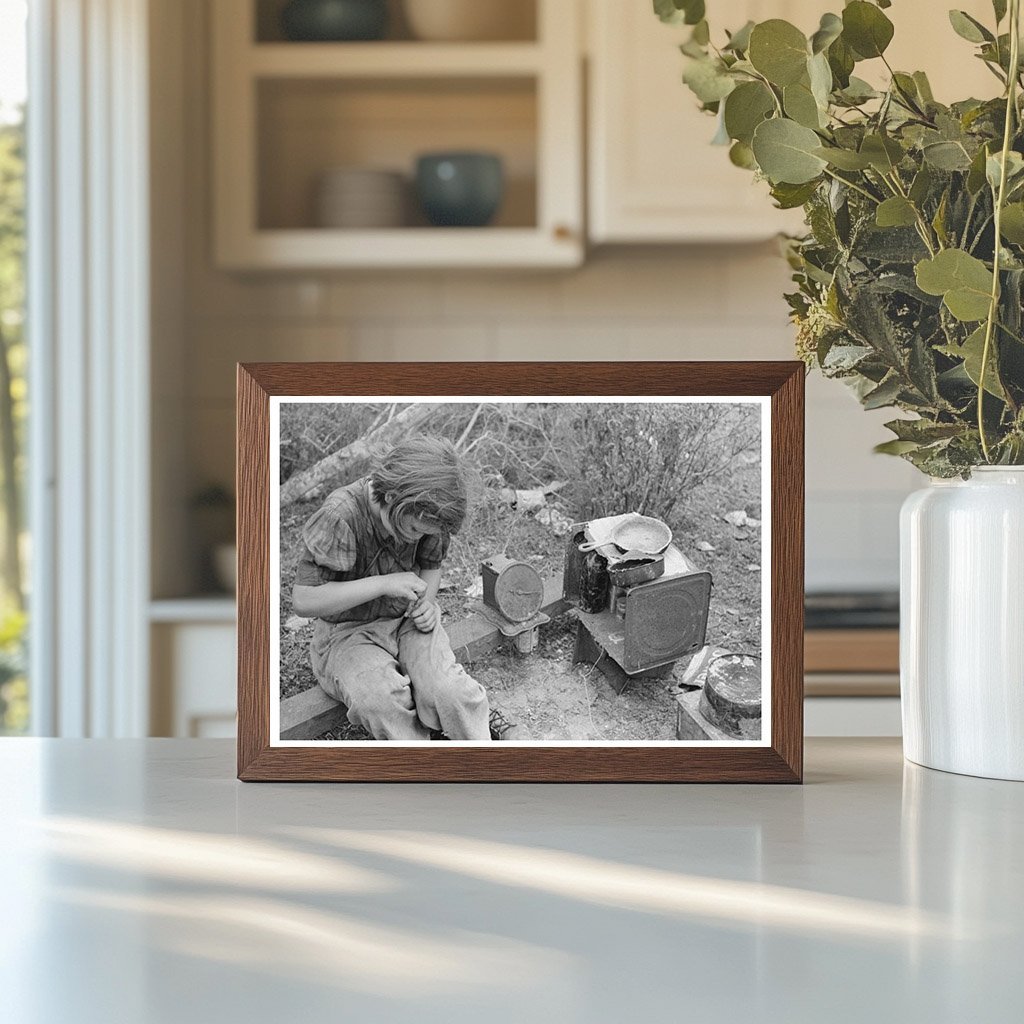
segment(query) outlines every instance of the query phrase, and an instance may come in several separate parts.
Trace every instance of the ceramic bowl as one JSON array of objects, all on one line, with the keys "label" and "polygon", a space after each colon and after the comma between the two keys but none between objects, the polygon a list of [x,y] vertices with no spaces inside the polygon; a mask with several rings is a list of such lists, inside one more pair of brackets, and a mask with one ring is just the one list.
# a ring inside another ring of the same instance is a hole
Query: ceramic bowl
[{"label": "ceramic bowl", "polygon": [[406,221],[408,189],[405,176],[396,172],[369,168],[350,167],[330,169],[321,176],[316,195],[316,224],[324,228],[357,229],[394,228],[403,226]]},{"label": "ceramic bowl", "polygon": [[477,227],[487,225],[496,215],[504,195],[504,172],[501,158],[495,154],[478,152],[449,152],[425,154],[418,159],[416,173],[416,191],[426,217],[434,226]]},{"label": "ceramic bowl", "polygon": [[531,0],[404,0],[405,15],[412,33],[422,41],[482,41],[527,39],[533,36],[534,9]]},{"label": "ceramic bowl", "polygon": [[382,38],[387,28],[388,16],[387,0],[292,0],[282,9],[281,18],[282,29],[286,38],[293,41],[368,41]]}]

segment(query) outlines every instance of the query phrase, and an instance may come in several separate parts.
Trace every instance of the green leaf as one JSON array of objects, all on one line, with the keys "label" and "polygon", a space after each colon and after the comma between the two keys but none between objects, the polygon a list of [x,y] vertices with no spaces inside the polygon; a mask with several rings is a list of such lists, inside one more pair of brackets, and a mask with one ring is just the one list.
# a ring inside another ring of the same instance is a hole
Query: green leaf
[{"label": "green leaf", "polygon": [[931,223],[941,246],[946,247],[949,242],[948,233],[946,229],[946,221],[949,207],[950,193],[947,188],[943,193]]},{"label": "green leaf", "polygon": [[904,156],[903,150],[899,143],[889,137],[877,134],[868,134],[862,141],[860,152],[867,159],[872,167],[884,173],[890,173],[894,171]]},{"label": "green leaf", "polygon": [[889,406],[895,404],[902,390],[901,378],[894,374],[862,397],[861,402],[866,411]]},{"label": "green leaf", "polygon": [[760,169],[772,183],[804,184],[818,178],[827,164],[814,151],[820,146],[820,140],[814,131],[783,118],[777,118],[759,123],[753,135],[752,148]]},{"label": "green leaf", "polygon": [[684,71],[683,81],[704,104],[720,101],[730,94],[736,86],[734,79],[725,71],[717,60],[705,59],[690,59]]},{"label": "green leaf", "polygon": [[913,73],[912,77],[917,87],[918,94],[926,104],[934,103],[934,96],[926,73],[922,71],[918,71]]},{"label": "green leaf", "polygon": [[895,196],[887,199],[878,205],[875,212],[875,223],[879,228],[910,226],[916,223],[917,215],[914,206],[909,200],[899,196]]},{"label": "green leaf", "polygon": [[844,89],[849,86],[852,72],[855,66],[855,56],[841,35],[827,50],[828,60],[837,88]]},{"label": "green leaf", "polygon": [[852,104],[857,105],[878,97],[880,94],[870,84],[855,76],[850,76],[848,84],[841,92],[842,98]]},{"label": "green leaf", "polygon": [[833,77],[826,55],[820,54],[811,57],[807,63],[807,69],[811,92],[814,97],[818,107],[823,113],[822,125],[826,124],[831,91],[833,87]]},{"label": "green leaf", "polygon": [[725,101],[725,125],[730,137],[749,145],[756,127],[775,110],[775,100],[769,88],[761,82],[746,82],[738,85]]},{"label": "green leaf", "polygon": [[[964,370],[975,386],[980,386],[982,364],[984,351],[985,325],[981,325],[959,346],[938,346],[937,350],[953,358],[962,359]],[[998,398],[1005,400],[1005,392],[999,380],[996,364],[996,348],[994,340],[990,345],[989,357],[985,372],[985,391]]]},{"label": "green leaf", "polygon": [[991,42],[995,40],[995,36],[979,22],[965,12],[957,10],[949,10],[949,19],[954,31],[963,38],[975,44],[980,44],[987,41]]},{"label": "green leaf", "polygon": [[771,194],[779,209],[791,209],[803,206],[816,192],[818,185],[817,180],[797,185],[786,183],[775,184],[771,189]]},{"label": "green leaf", "polygon": [[927,444],[957,436],[963,429],[962,424],[952,423],[941,423],[922,418],[915,420],[909,420],[899,419],[886,423],[885,427],[895,434],[899,440],[908,441],[913,441],[919,444]]},{"label": "green leaf", "polygon": [[796,83],[804,74],[809,53],[807,39],[795,26],[781,19],[770,19],[755,26],[752,31],[747,56],[755,68],[770,82],[781,87]]},{"label": "green leaf", "polygon": [[895,72],[892,77],[892,84],[897,94],[897,97],[901,104],[911,110],[923,107],[923,100],[918,91],[917,83],[911,75],[899,72]]},{"label": "green leaf", "polygon": [[1003,210],[1001,217],[1001,234],[1004,239],[1014,244],[1024,246],[1024,203],[1015,203],[1007,205]]},{"label": "green leaf", "polygon": [[701,46],[707,46],[710,41],[710,31],[708,23],[706,19],[701,19],[694,27],[691,37],[692,41]]},{"label": "green leaf", "polygon": [[736,166],[748,170],[757,170],[757,163],[752,150],[749,145],[741,141],[735,141],[730,149],[729,154],[730,161]]},{"label": "green leaf", "polygon": [[843,30],[843,23],[841,18],[831,12],[821,15],[819,30],[811,36],[811,43],[812,53],[816,55],[826,50],[839,37]]},{"label": "green leaf", "polygon": [[950,171],[959,171],[968,170],[971,165],[971,158],[960,142],[942,140],[925,144],[922,149],[923,158],[936,169]]},{"label": "green leaf", "polygon": [[683,0],[685,13],[684,22],[689,25],[696,25],[705,18],[706,11],[705,4],[705,0]]},{"label": "green leaf", "polygon": [[[1024,173],[1024,157],[1015,151],[1007,152],[1006,167],[1006,178],[1008,190],[1012,191],[1016,182]],[[1003,166],[1003,152],[997,152],[988,157],[986,164],[986,177],[994,192],[998,188]]]},{"label": "green leaf", "polygon": [[873,449],[874,453],[901,456],[920,447],[919,442],[904,440],[892,440],[875,445]]},{"label": "green leaf", "polygon": [[653,0],[653,10],[662,22],[670,24],[682,24],[695,25],[705,17],[705,0]]},{"label": "green leaf", "polygon": [[843,38],[855,53],[862,59],[880,57],[885,51],[893,37],[894,29],[892,22],[873,4],[860,0],[853,0],[843,10]]},{"label": "green leaf", "polygon": [[930,259],[923,260],[916,265],[915,271],[918,287],[927,294],[943,296],[944,302],[954,317],[964,322],[971,322],[986,318],[989,310],[992,274],[982,261],[959,249],[946,249]]},{"label": "green leaf", "polygon": [[783,105],[786,115],[791,119],[799,124],[811,129],[817,129],[825,125],[822,113],[807,81],[803,81],[786,86],[783,90]]},{"label": "green leaf", "polygon": [[934,180],[934,176],[927,164],[922,164],[920,169],[915,176],[908,194],[909,199],[917,206],[923,204],[929,193]]},{"label": "green leaf", "polygon": [[871,166],[870,159],[858,152],[841,148],[827,147],[819,147],[813,151],[818,156],[825,160],[833,166],[845,171],[854,171],[866,169]]},{"label": "green leaf", "polygon": [[971,161],[966,181],[966,187],[970,195],[975,196],[986,185],[986,166],[988,155],[987,147],[982,147],[975,155]]},{"label": "green leaf", "polygon": [[997,25],[1006,17],[1007,11],[1007,0],[993,0],[993,7]]},{"label": "green leaf", "polygon": [[743,27],[730,35],[729,41],[724,48],[739,53],[746,53],[749,47],[751,33],[756,23],[753,21],[748,21]]}]

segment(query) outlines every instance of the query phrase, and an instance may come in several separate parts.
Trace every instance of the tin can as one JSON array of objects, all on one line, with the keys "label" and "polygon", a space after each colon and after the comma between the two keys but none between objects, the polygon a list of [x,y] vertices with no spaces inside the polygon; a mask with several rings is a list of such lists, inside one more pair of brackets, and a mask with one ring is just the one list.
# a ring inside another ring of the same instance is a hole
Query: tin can
[{"label": "tin can", "polygon": [[606,558],[594,551],[590,551],[583,556],[580,582],[580,604],[583,611],[594,613],[602,612],[608,607],[610,583]]}]

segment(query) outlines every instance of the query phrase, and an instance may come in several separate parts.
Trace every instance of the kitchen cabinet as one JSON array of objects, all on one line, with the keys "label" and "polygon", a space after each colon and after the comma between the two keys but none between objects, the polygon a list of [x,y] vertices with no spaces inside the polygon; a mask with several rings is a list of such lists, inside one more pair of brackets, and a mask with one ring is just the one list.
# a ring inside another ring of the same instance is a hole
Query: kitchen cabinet
[{"label": "kitchen cabinet", "polygon": [[[214,248],[217,265],[228,270],[369,267],[532,267],[577,265],[583,259],[582,158],[582,78],[578,5],[564,0],[514,0],[535,13],[533,38],[483,42],[423,42],[401,35],[374,42],[294,42],[280,38],[277,0],[220,0],[212,6],[212,119]],[[429,226],[409,194],[403,226],[346,228],[320,226],[313,196],[326,174],[339,168],[399,172],[410,186],[418,154],[470,150],[496,153],[504,161],[505,196],[493,226],[467,228]]]},{"label": "kitchen cabinet", "polygon": [[[699,111],[695,99],[680,79],[685,64],[677,46],[688,37],[689,27],[664,25],[653,15],[650,3],[615,0],[589,0],[588,105],[588,219],[590,240],[595,243],[752,241],[766,239],[782,231],[798,231],[803,221],[798,211],[774,210],[766,184],[754,182],[750,173],[730,164],[727,148],[710,145],[716,130],[715,119]],[[781,17],[817,25],[817,15],[799,16],[821,8],[821,0],[745,0],[717,5],[711,0],[708,15],[714,34],[741,26],[748,20]]]},{"label": "kitchen cabinet", "polygon": [[[775,210],[765,185],[729,162],[727,148],[709,145],[717,127],[714,119],[700,112],[690,91],[680,82],[684,61],[677,49],[690,29],[660,24],[647,0],[588,0],[588,233],[592,243],[752,241],[803,229],[801,212]],[[997,94],[998,84],[973,56],[971,45],[952,32],[945,10],[925,0],[901,0],[886,11],[897,31],[887,56],[894,67],[928,72],[937,98],[944,101]],[[721,38],[723,28],[737,29],[749,19],[786,18],[809,34],[815,30],[822,12],[844,6],[821,0],[707,0],[713,38]],[[880,61],[859,63],[857,74],[877,84],[888,75]],[[969,0],[960,6],[988,24],[993,19],[989,0]]]},{"label": "kitchen cabinet", "polygon": [[222,738],[235,736],[236,712],[236,612],[234,599],[227,596],[153,601],[150,608],[151,636],[151,735],[185,738]]}]

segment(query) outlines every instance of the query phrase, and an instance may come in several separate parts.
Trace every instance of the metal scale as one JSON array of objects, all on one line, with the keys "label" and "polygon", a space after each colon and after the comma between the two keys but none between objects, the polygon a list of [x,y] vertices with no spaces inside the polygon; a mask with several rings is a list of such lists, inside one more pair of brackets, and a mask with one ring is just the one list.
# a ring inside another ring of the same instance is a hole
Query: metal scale
[{"label": "metal scale", "polygon": [[483,586],[483,604],[476,609],[505,636],[513,640],[515,649],[520,654],[530,654],[537,645],[539,626],[550,622],[550,616],[540,611],[544,601],[544,583],[538,572],[528,563],[508,558],[504,555],[496,555],[480,564]]}]

